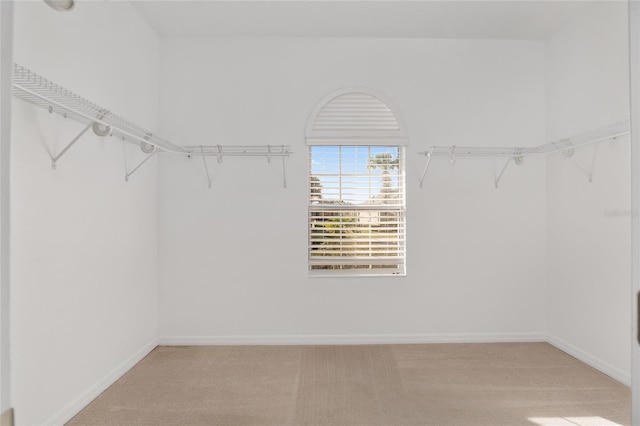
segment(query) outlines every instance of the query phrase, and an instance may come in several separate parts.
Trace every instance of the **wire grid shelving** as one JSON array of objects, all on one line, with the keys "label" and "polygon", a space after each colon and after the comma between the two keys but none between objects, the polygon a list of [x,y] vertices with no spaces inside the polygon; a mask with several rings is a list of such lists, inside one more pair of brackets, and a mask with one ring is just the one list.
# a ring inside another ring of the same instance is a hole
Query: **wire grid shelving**
[{"label": "wire grid shelving", "polygon": [[110,109],[102,107],[18,64],[14,64],[13,71],[13,95],[21,99],[43,108],[49,111],[74,120],[89,126],[96,124],[104,126],[110,136],[118,137],[125,141],[140,144],[149,144],[163,152],[192,155],[216,156],[220,159],[224,156],[260,156],[264,157],[279,156],[288,156],[293,153],[290,145],[199,145],[181,146],[159,136],[114,113]]},{"label": "wire grid shelving", "polygon": [[431,157],[448,157],[451,159],[461,157],[468,157],[491,158],[499,157],[510,158],[520,158],[535,155],[547,155],[560,152],[572,153],[572,150],[579,147],[612,139],[629,134],[630,128],[630,123],[628,119],[613,123],[598,129],[569,138],[559,140],[545,144],[533,147],[482,147],[460,146],[434,146],[419,153]]},{"label": "wire grid shelving", "polygon": [[139,143],[144,142],[152,145],[164,151],[179,153],[185,153],[184,148],[160,137],[114,113],[108,109],[100,106],[92,102],[22,66],[14,63],[13,72],[13,95],[26,101],[46,109],[51,113],[55,113],[82,123],[88,125],[95,123],[103,125],[108,127],[111,135],[130,142]]}]

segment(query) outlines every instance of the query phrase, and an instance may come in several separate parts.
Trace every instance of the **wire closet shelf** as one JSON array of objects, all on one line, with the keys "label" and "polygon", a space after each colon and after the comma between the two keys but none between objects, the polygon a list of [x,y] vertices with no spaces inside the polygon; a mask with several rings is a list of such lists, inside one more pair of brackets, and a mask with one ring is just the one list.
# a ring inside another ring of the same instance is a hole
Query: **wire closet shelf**
[{"label": "wire closet shelf", "polygon": [[433,146],[418,154],[427,156],[427,161],[420,177],[420,187],[422,188],[431,161],[434,157],[447,158],[452,165],[459,158],[506,158],[506,162],[494,182],[496,189],[507,167],[512,161],[516,164],[521,164],[527,156],[542,156],[562,152],[564,156],[570,160],[592,181],[593,161],[590,169],[586,170],[572,159],[575,149],[624,136],[630,134],[630,119],[625,119],[595,130],[569,138],[562,139],[534,147],[496,147],[444,146]]},{"label": "wire closet shelf", "polygon": [[197,145],[181,146],[159,136],[139,126],[107,109],[96,104],[22,66],[14,63],[12,81],[13,95],[19,98],[49,111],[74,120],[86,125],[85,129],[73,139],[69,145],[53,159],[53,163],[69,149],[89,128],[93,128],[94,132],[100,136],[111,136],[119,138],[127,142],[139,144],[144,152],[151,155],[160,152],[183,154],[190,156],[216,156],[220,163],[225,156],[237,157],[256,156],[266,157],[270,163],[271,157],[286,157],[293,154],[290,145]]},{"label": "wire closet shelf", "polygon": [[55,113],[87,125],[99,124],[108,127],[112,136],[119,137],[131,142],[143,142],[148,143],[164,151],[180,153],[186,153],[184,148],[165,140],[116,114],[62,87],[24,67],[14,63],[13,72],[13,95],[26,101],[46,109],[51,113]]},{"label": "wire closet shelf", "polygon": [[451,146],[433,146],[425,151],[420,152],[421,155],[425,155],[429,157],[447,157],[451,158],[462,157],[481,157],[490,158],[501,157],[518,158],[537,155],[547,155],[559,152],[565,152],[569,154],[570,150],[587,145],[613,139],[629,134],[630,128],[630,121],[628,119],[619,121],[598,129],[569,138],[562,139],[545,144],[533,147],[489,147]]}]

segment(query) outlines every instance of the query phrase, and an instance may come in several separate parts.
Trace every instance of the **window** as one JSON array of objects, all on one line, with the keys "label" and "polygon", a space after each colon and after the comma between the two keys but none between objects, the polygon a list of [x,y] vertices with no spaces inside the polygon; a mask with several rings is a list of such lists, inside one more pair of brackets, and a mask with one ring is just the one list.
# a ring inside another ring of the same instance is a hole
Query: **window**
[{"label": "window", "polygon": [[309,149],[309,269],[315,275],[382,275],[404,275],[405,253],[405,211],[403,146],[390,146],[311,145]]},{"label": "window", "polygon": [[312,111],[305,130],[306,141],[309,148],[308,234],[308,266],[311,275],[405,275],[405,192],[404,149],[408,141],[406,129],[399,115],[381,95],[367,88],[353,88],[340,90],[325,97]]}]

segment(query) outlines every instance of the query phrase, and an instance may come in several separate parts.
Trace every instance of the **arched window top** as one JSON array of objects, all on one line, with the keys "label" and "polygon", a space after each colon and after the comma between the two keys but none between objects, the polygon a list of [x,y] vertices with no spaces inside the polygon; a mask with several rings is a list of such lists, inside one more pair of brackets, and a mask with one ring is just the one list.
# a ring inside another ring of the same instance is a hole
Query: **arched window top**
[{"label": "arched window top", "polygon": [[408,141],[406,129],[400,115],[385,97],[368,88],[351,88],[340,90],[329,95],[320,101],[313,111],[308,120],[305,134],[308,145],[324,144],[379,145],[406,145]]}]

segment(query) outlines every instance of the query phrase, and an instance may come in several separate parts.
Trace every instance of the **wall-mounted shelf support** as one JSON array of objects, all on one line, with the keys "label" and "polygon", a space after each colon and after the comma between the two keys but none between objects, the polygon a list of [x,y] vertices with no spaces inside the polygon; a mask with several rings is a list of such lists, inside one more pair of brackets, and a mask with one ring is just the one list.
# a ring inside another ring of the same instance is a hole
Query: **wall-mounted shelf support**
[{"label": "wall-mounted shelf support", "polygon": [[433,155],[433,147],[431,150],[426,152],[425,154],[427,157],[427,161],[426,163],[423,171],[420,178],[420,188],[423,188],[423,183],[426,176],[427,171],[430,165]]},{"label": "wall-mounted shelf support", "polygon": [[592,154],[591,163],[589,168],[587,169],[582,166],[573,158],[574,150],[570,149],[563,151],[564,157],[568,159],[577,169],[587,176],[589,184],[593,182],[593,173],[597,152],[597,145]]},{"label": "wall-mounted shelf support", "polygon": [[129,182],[129,177],[132,175],[141,167],[152,157],[159,151],[155,150],[153,152],[149,154],[136,166],[130,171],[126,173],[125,178],[125,182]]},{"label": "wall-mounted shelf support", "polygon": [[[285,163],[285,156],[283,156],[281,157],[282,161],[283,181],[283,188],[287,188],[286,168]],[[285,149],[284,145],[283,147],[282,145],[282,151],[286,150]]]},{"label": "wall-mounted shelf support", "polygon": [[92,127],[93,123],[89,124],[72,139],[70,143],[65,146],[57,155],[52,158],[52,169],[56,170],[57,166],[57,162],[75,143]]},{"label": "wall-mounted shelf support", "polygon": [[[206,160],[206,157],[203,155],[202,157],[203,163],[205,170],[207,178],[208,184],[208,188],[211,188],[212,186],[212,182],[208,168]],[[201,152],[204,153],[204,147],[201,146]]]},{"label": "wall-mounted shelf support", "polygon": [[494,182],[494,187],[497,189],[500,181],[510,163],[513,161],[516,165],[520,165],[524,162],[524,158],[521,154],[520,150],[516,149],[514,152],[516,156],[510,157],[508,158],[500,173]]},{"label": "wall-mounted shelf support", "polygon": [[511,162],[512,158],[510,157],[509,157],[503,167],[500,173],[495,180],[494,185],[497,190],[499,183],[507,168]]}]

